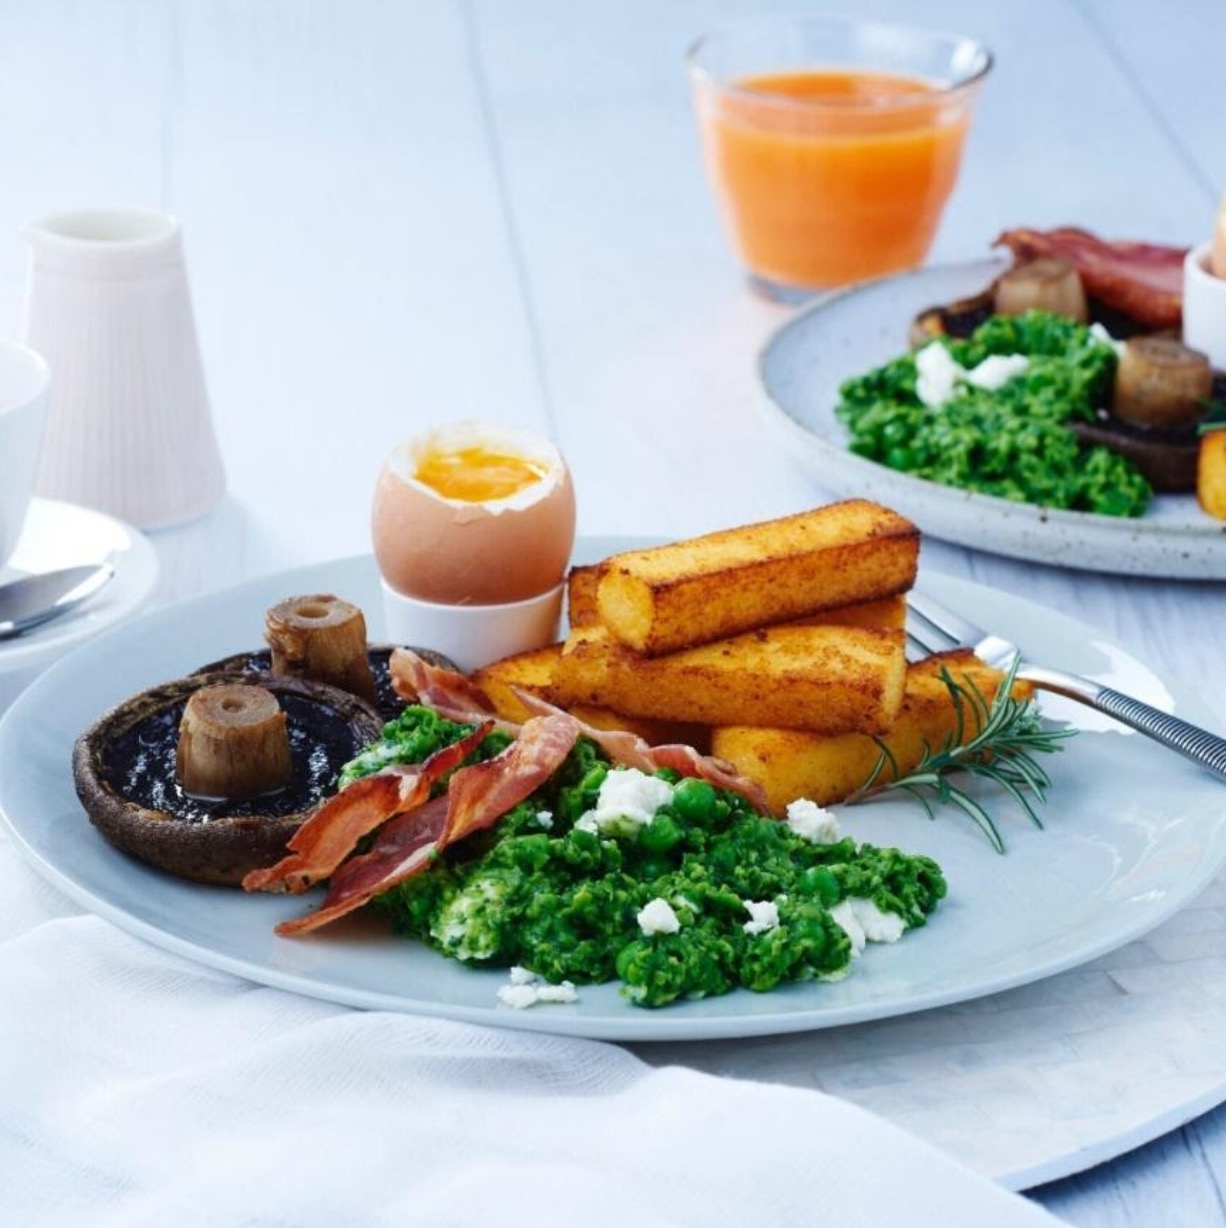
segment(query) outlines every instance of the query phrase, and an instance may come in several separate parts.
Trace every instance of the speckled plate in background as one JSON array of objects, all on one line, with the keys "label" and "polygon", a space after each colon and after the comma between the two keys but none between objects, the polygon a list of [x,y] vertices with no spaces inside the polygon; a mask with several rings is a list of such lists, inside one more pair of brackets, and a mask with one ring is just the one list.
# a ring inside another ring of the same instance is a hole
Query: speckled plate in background
[{"label": "speckled plate in background", "polygon": [[1226,579],[1226,524],[1202,513],[1192,495],[1158,495],[1143,518],[1129,519],[1049,509],[946,486],[888,468],[847,451],[848,432],[834,415],[840,384],[905,352],[910,320],[923,309],[981,292],[1008,265],[1006,256],[934,267],[856,287],[827,297],[793,317],[770,337],[758,359],[768,418],[794,456],[823,490],[835,496],[873,498],[915,521],[925,533],[950,542],[1016,558],[1095,571],[1183,579]]}]

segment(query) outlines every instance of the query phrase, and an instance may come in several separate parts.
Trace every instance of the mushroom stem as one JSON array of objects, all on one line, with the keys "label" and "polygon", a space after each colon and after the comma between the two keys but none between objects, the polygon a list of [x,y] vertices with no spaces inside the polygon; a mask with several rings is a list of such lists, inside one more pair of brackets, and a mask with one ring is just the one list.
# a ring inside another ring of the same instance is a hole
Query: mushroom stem
[{"label": "mushroom stem", "polygon": [[1126,344],[1117,365],[1112,404],[1115,416],[1136,426],[1176,428],[1194,423],[1205,416],[1206,404],[1212,396],[1212,371],[1208,358],[1201,352],[1188,348],[1172,338],[1151,336],[1130,339]]},{"label": "mushroom stem", "polygon": [[273,673],[306,678],[336,686],[371,702],[376,701],[376,688],[369,661],[364,616],[359,608],[330,594],[317,594],[286,599],[268,610],[266,616],[266,639],[271,649],[271,668]]},{"label": "mushroom stem", "polygon": [[189,697],[181,720],[176,755],[176,778],[185,792],[200,797],[243,800],[284,787],[293,775],[286,717],[274,695],[262,687],[239,684],[224,684],[200,689]]},{"label": "mushroom stem", "polygon": [[1043,257],[1020,264],[1001,276],[995,286],[995,308],[999,315],[1019,315],[1033,309],[1048,311],[1084,323],[1088,320],[1088,307],[1084,290],[1079,274],[1067,261],[1053,257]]}]

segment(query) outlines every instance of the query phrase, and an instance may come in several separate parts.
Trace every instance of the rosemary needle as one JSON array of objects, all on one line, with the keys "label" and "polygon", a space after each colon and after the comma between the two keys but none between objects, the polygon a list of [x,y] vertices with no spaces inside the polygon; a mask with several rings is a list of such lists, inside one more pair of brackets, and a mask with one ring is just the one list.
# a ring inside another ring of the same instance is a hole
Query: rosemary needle
[{"label": "rosemary needle", "polygon": [[[913,771],[903,774],[887,745],[877,738],[880,754],[866,782],[846,800],[854,804],[893,790],[903,790],[921,802],[929,818],[935,818],[934,805],[952,805],[961,810],[981,828],[999,854],[1006,848],[992,817],[983,804],[949,779],[957,771],[993,782],[1020,804],[1036,827],[1043,828],[1034,804],[1044,802],[1051,780],[1033,756],[1062,750],[1061,742],[1076,733],[1075,729],[1044,729],[1036,704],[1030,699],[1018,700],[1012,693],[1018,661],[1010,667],[990,704],[973,684],[956,681],[947,669],[939,675],[948,689],[956,714],[955,731],[938,750],[926,745],[920,760]],[[973,721],[978,732],[966,740],[967,721]],[[887,766],[893,779],[881,780]]]}]

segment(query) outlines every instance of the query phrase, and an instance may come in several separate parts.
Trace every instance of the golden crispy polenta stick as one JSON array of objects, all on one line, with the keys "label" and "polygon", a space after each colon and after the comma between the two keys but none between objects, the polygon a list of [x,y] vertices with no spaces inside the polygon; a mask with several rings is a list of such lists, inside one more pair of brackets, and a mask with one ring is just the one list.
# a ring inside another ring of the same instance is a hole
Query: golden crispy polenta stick
[{"label": "golden crispy polenta stick", "polygon": [[920,536],[914,525],[893,511],[865,500],[850,500],[781,519],[715,533],[661,547],[611,556],[601,567],[597,596],[600,620],[619,641],[641,654],[656,656],[735,635],[748,629],[786,622],[824,610],[877,599],[905,591],[914,581]]},{"label": "golden crispy polenta stick", "polygon": [[901,704],[905,669],[902,632],[851,627],[791,626],[771,627],[661,657],[641,658],[619,643],[602,627],[576,628],[568,638],[546,696],[563,707],[589,703],[637,716],[726,726],[751,712],[761,724],[836,733],[852,731],[883,732],[889,728]]},{"label": "golden crispy polenta stick", "polygon": [[[875,737],[854,733],[827,737],[788,729],[734,726],[712,730],[711,753],[727,760],[764,787],[772,809],[781,814],[789,802],[803,796],[824,806],[844,799],[865,783],[877,762],[881,750]],[[939,748],[955,735],[959,717],[940,671],[947,670],[957,683],[974,686],[990,703],[1004,676],[963,650],[930,657],[907,668],[904,698],[894,725],[881,739],[892,754],[900,772],[909,773],[919,762],[925,747]],[[974,713],[964,708],[964,739],[979,732]],[[1016,681],[1013,695],[1026,699],[1034,692],[1031,684]],[[887,764],[882,779],[894,778]]]}]

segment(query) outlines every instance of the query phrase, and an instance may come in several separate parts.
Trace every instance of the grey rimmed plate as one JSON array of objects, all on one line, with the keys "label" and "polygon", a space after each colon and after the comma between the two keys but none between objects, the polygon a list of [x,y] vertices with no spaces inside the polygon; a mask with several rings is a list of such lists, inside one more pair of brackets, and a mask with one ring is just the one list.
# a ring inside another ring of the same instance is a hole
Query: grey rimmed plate
[{"label": "grey rimmed plate", "polygon": [[[849,809],[844,824],[856,837],[934,856],[946,870],[951,893],[925,928],[910,932],[896,946],[871,946],[848,978],[836,984],[798,984],[762,996],[745,991],[648,1012],[625,1001],[614,984],[581,988],[575,1004],[511,1010],[496,1000],[507,973],[469,969],[389,932],[377,918],[360,918],[312,937],[287,940],[272,933],[276,922],[312,906],[314,901],[195,885],[166,876],[113,850],[90,825],[73,791],[70,762],[73,741],[103,710],[139,690],[259,643],[265,608],[293,592],[333,591],[364,607],[375,640],[383,635],[374,560],[363,557],[286,572],[159,610],[88,643],[41,675],[0,722],[0,813],[33,866],[77,902],[150,943],[254,981],[349,1005],[426,1014],[494,1025],[601,1038],[647,1041],[687,1040],[797,1032],[884,1018],[986,995],[1076,966],[1132,940],[1168,917],[1212,880],[1226,861],[1226,789],[1206,774],[1140,737],[1097,723],[1050,761],[1054,783],[1042,832],[1002,801],[995,808],[1009,851],[998,856],[978,830],[952,812],[930,823],[913,801],[889,801]],[[1084,625],[1038,605],[977,585],[929,574],[923,577],[930,592],[1012,638],[1038,660],[1098,678],[1203,724],[1211,718],[1191,695],[1176,693],[1146,666]],[[581,543],[580,561],[591,561],[634,543],[592,539]]]}]

